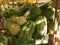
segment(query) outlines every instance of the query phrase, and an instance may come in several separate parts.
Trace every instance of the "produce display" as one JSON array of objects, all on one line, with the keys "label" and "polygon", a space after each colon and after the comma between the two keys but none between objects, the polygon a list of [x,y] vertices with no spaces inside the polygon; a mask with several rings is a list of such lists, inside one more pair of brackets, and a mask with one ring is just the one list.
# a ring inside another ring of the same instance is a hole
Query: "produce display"
[{"label": "produce display", "polygon": [[36,24],[35,29],[34,39],[35,38],[40,39],[44,36],[47,35],[47,22],[46,17],[42,16],[39,16],[35,21],[35,26]]},{"label": "produce display", "polygon": [[[51,8],[49,3],[47,4],[42,5],[42,6],[31,3],[17,3],[17,5],[12,7],[13,8],[5,8],[5,10],[1,12],[0,16],[2,17],[0,18],[4,18],[4,23],[3,24],[5,30],[6,30],[5,34],[4,32],[0,32],[7,38],[8,41],[9,37],[12,38],[10,40],[12,40],[13,44],[14,45],[28,44],[34,43],[35,41],[35,39],[41,39],[45,38],[45,37],[47,34],[48,29],[47,28],[51,29],[50,28],[52,27],[46,27],[50,25],[49,22],[54,22],[50,20],[53,20],[53,16],[54,12],[52,8],[52,6]],[[1,37],[0,39],[2,39]],[[2,40],[2,42],[3,42],[3,41]],[[11,42],[12,41],[10,41],[10,42]],[[8,43],[8,42],[7,41],[7,43]],[[5,44],[4,43],[4,45],[5,45]],[[7,44],[6,43],[6,45],[7,45]]]}]

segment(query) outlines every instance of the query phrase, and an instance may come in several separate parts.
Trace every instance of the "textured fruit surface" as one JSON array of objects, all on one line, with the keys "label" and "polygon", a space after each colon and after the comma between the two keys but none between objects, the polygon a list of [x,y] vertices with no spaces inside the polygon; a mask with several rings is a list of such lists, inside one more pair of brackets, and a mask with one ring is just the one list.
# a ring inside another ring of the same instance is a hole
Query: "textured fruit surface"
[{"label": "textured fruit surface", "polygon": [[11,35],[17,35],[20,30],[20,26],[17,24],[10,23],[8,26],[8,29]]},{"label": "textured fruit surface", "polygon": [[37,39],[41,39],[43,36],[47,34],[47,22],[46,17],[42,16],[39,16],[35,21],[35,26],[36,24],[35,29],[34,36],[33,37]]},{"label": "textured fruit surface", "polygon": [[22,25],[27,21],[24,16],[20,16],[17,20],[17,23],[20,25]]},{"label": "textured fruit surface", "polygon": [[11,18],[10,18],[12,22],[17,23],[16,21],[17,21],[19,17],[17,16],[11,16]]},{"label": "textured fruit surface", "polygon": [[20,40],[21,39],[27,40],[32,39],[32,36],[34,31],[35,25],[33,21],[29,21],[22,27],[21,31],[18,36]]}]

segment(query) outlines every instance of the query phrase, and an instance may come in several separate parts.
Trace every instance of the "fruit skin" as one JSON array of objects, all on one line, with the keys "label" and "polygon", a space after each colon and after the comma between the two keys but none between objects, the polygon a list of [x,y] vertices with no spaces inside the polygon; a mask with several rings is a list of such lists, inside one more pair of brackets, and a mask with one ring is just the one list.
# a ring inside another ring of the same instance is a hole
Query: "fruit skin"
[{"label": "fruit skin", "polygon": [[33,36],[34,39],[39,39],[43,38],[43,36],[47,34],[47,22],[46,17],[42,16],[39,16],[35,21],[35,30]]},{"label": "fruit skin", "polygon": [[18,17],[17,21],[16,19],[17,23],[17,24],[22,25],[26,23],[27,21],[25,17],[23,16],[19,16],[21,17]]},{"label": "fruit skin", "polygon": [[17,15],[17,13],[13,8],[9,10],[9,15],[12,15],[10,16],[15,15],[13,16]]},{"label": "fruit skin", "polygon": [[8,29],[8,25],[10,24],[11,19],[9,18],[5,19],[4,20],[3,25],[5,29]]},{"label": "fruit skin", "polygon": [[32,5],[29,10],[25,12],[24,16],[25,16],[27,20],[31,20],[35,21],[35,20],[39,15],[40,17],[41,11],[36,5]]},{"label": "fruit skin", "polygon": [[32,39],[32,37],[35,27],[35,25],[33,21],[29,21],[22,27],[21,31],[18,36],[20,38],[18,39],[28,40]]},{"label": "fruit skin", "polygon": [[3,44],[4,45],[8,45],[8,37],[4,34],[1,32],[0,33],[0,45],[1,45],[1,41]]},{"label": "fruit skin", "polygon": [[25,11],[29,10],[32,5],[33,4],[28,3],[24,3],[19,10],[19,12],[18,12],[20,16],[22,16],[27,12]]},{"label": "fruit skin", "polygon": [[8,23],[7,27],[8,25],[8,29],[11,35],[17,35],[18,34],[20,30],[20,26],[18,24],[10,23],[12,22]]},{"label": "fruit skin", "polygon": [[27,40],[19,39],[15,37],[12,37],[13,44],[18,45],[23,45],[21,44],[26,45],[30,45],[28,44],[34,45],[35,41],[33,40]]},{"label": "fruit skin", "polygon": [[17,21],[19,17],[17,16],[12,15],[10,18],[11,20],[11,22],[16,23],[17,23]]},{"label": "fruit skin", "polygon": [[11,16],[11,18],[10,18],[13,23],[17,23],[18,25],[22,25],[26,23],[27,21],[25,17],[23,16],[17,17],[19,16]]},{"label": "fruit skin", "polygon": [[54,19],[53,18],[54,12],[52,8],[49,8],[42,10],[41,15],[45,16],[47,19],[48,20]]}]

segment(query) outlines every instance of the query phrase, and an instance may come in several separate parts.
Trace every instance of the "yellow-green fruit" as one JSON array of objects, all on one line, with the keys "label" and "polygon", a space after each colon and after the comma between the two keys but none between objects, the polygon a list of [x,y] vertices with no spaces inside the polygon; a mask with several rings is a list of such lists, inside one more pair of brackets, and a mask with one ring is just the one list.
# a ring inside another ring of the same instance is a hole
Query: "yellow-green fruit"
[{"label": "yellow-green fruit", "polygon": [[15,23],[17,22],[15,21],[17,21],[19,17],[17,16],[11,16],[11,21]]},{"label": "yellow-green fruit", "polygon": [[16,6],[12,8],[16,11],[20,11],[19,10],[20,7],[16,5]]},{"label": "yellow-green fruit", "polygon": [[17,35],[18,34],[20,30],[20,26],[18,24],[10,23],[8,27],[8,29],[11,35]]},{"label": "yellow-green fruit", "polygon": [[23,16],[21,16],[17,19],[17,23],[20,25],[22,25],[27,21],[25,17]]}]

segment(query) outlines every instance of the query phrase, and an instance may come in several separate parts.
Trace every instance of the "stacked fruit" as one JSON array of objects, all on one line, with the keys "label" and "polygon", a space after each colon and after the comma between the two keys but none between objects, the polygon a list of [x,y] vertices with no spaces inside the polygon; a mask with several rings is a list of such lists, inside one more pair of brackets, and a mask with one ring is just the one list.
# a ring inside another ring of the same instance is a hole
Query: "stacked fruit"
[{"label": "stacked fruit", "polygon": [[[6,10],[2,13],[3,15],[1,16],[5,18],[4,21],[4,27],[7,31],[8,33],[5,34],[12,36],[10,37],[15,37],[15,42],[16,40],[17,39],[21,39],[19,40],[23,39],[21,40],[27,40],[38,39],[42,39],[47,33],[47,22],[50,22],[48,21],[53,20],[53,16],[54,12],[52,8],[52,6],[51,8],[49,4],[46,4],[42,6],[30,3],[23,3],[19,4],[19,6],[16,6],[11,8],[5,9]],[[18,44],[17,43],[17,45],[18,45]]]}]

